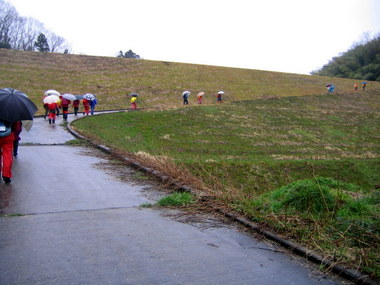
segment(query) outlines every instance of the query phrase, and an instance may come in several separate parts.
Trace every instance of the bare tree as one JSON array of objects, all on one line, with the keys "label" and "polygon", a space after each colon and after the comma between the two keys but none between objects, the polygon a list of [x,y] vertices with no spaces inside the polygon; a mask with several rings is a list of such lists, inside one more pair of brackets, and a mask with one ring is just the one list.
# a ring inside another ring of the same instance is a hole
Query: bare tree
[{"label": "bare tree", "polygon": [[17,22],[16,28],[12,31],[13,36],[12,37],[12,48],[22,50],[30,51],[34,50],[34,43],[37,39],[39,32],[44,30],[44,25],[39,21],[29,17],[29,18],[20,17]]},{"label": "bare tree", "polygon": [[15,8],[7,2],[0,0],[0,42],[1,46],[11,48],[10,43],[11,40],[10,35],[13,23],[16,21],[19,16]]},{"label": "bare tree", "polygon": [[67,49],[66,42],[66,41],[63,37],[59,36],[54,33],[47,33],[48,43],[50,47],[50,51],[53,52],[64,52],[65,49]]},{"label": "bare tree", "polygon": [[33,18],[20,17],[15,8],[9,3],[3,0],[0,0],[0,47],[31,51],[36,49],[34,43],[37,41],[38,37],[41,33],[46,35],[51,52],[68,52],[70,48],[65,39],[47,30],[41,22]]}]

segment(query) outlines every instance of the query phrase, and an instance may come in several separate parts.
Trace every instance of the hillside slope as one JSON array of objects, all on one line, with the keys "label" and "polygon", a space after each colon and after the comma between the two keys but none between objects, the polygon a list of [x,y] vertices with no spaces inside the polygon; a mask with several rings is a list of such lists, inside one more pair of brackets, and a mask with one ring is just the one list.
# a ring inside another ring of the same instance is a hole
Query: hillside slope
[{"label": "hillside slope", "polygon": [[[204,103],[215,103],[215,97],[211,95],[220,90],[226,91],[224,98],[226,102],[264,98],[321,94],[326,93],[325,84],[332,82],[336,85],[336,92],[352,91],[353,80],[314,76],[253,70],[202,65],[108,57],[31,52],[12,50],[0,49],[0,88],[10,87],[26,92],[39,107],[43,93],[46,89],[55,89],[62,93],[82,94],[87,93],[97,94],[99,101],[98,109],[114,109],[127,108],[128,104],[125,98],[126,93],[136,92],[140,94],[140,107],[149,108],[166,108],[181,107],[181,95],[184,90],[191,90],[190,104],[195,104],[195,95],[202,90],[206,93]],[[380,83],[371,82],[367,87],[375,86],[380,90]]]}]

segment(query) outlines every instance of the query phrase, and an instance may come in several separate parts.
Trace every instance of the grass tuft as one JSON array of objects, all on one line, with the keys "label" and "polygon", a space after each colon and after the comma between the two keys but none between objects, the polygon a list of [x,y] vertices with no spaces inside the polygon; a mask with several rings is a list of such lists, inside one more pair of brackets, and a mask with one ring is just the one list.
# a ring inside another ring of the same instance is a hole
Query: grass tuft
[{"label": "grass tuft", "polygon": [[169,195],[160,199],[157,203],[158,206],[165,207],[173,207],[184,206],[189,205],[195,203],[195,201],[194,197],[191,193],[185,192],[179,192],[181,193],[176,192]]}]

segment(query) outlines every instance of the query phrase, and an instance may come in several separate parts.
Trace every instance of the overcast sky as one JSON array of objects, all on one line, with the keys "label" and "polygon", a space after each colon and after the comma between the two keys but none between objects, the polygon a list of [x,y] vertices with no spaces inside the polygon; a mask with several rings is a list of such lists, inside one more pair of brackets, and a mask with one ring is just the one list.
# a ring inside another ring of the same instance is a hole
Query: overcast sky
[{"label": "overcast sky", "polygon": [[215,65],[307,74],[325,64],[333,57],[349,49],[353,43],[361,39],[363,33],[368,32],[372,35],[380,33],[380,0],[133,0],[8,0],[17,10],[21,16],[30,16],[44,23],[47,29],[64,38],[72,45],[71,53],[106,56],[116,56],[121,49],[124,53],[130,49],[145,59]]}]

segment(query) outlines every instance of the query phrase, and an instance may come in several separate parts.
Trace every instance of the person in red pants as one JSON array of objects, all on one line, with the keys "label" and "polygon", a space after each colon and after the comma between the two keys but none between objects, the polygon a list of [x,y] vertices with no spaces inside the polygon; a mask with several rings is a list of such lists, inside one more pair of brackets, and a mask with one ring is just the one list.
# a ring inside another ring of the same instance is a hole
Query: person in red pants
[{"label": "person in red pants", "polygon": [[12,131],[8,136],[0,137],[0,168],[2,177],[5,183],[10,183],[11,181],[12,175],[13,153],[14,136],[14,132]]},{"label": "person in red pants", "polygon": [[88,117],[90,110],[90,104],[88,100],[87,99],[83,99],[82,103],[84,108],[83,116],[85,113]]},{"label": "person in red pants", "polygon": [[68,117],[68,112],[69,106],[71,103],[71,101],[65,98],[64,99],[61,95],[61,101],[62,99],[61,103],[63,115],[63,120],[66,121],[67,121]]},{"label": "person in red pants", "polygon": [[79,108],[80,102],[80,100],[74,100],[73,102],[74,112],[75,116],[77,116]]},{"label": "person in red pants", "polygon": [[58,107],[58,104],[56,103],[50,103],[48,106],[49,111],[49,115],[48,118],[49,124],[55,124],[56,115],[56,111]]}]

